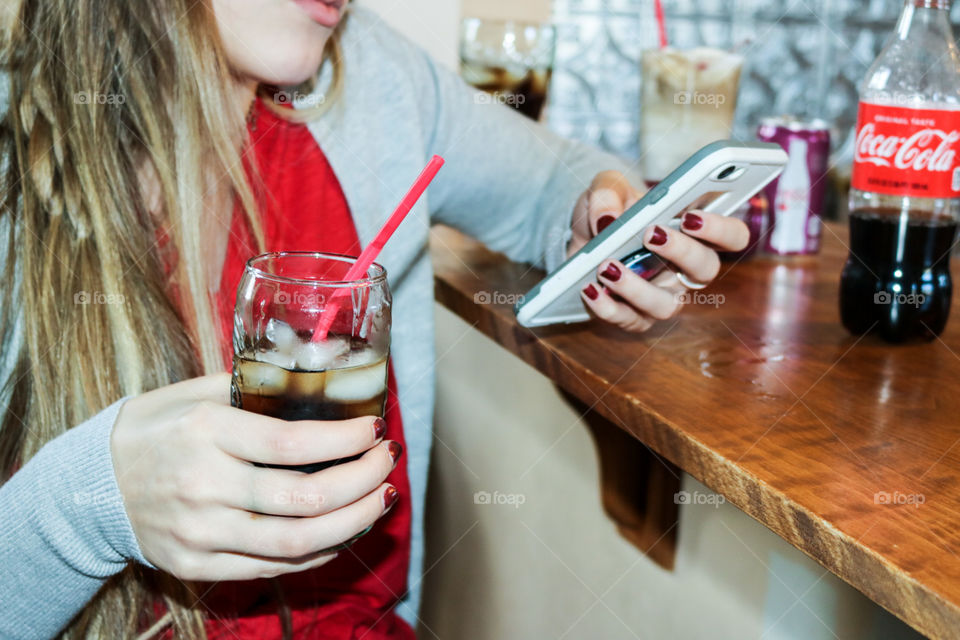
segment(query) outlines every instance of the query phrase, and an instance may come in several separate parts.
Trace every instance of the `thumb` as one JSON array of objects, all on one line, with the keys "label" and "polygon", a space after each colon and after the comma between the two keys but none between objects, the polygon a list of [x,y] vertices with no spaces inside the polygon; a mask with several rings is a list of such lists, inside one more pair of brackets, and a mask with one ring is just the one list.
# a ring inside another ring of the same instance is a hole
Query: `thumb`
[{"label": "thumb", "polygon": [[640,197],[640,192],[634,188],[622,173],[615,171],[607,171],[599,174],[595,177],[589,189],[587,198],[588,218],[590,228],[595,236],[601,232],[624,212],[626,208],[633,205]]}]

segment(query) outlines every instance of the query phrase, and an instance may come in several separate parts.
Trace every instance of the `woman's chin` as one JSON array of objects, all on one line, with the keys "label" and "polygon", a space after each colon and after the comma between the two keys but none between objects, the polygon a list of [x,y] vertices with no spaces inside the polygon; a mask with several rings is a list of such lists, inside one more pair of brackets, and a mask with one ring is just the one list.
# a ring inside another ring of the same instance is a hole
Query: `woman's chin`
[{"label": "woman's chin", "polygon": [[280,88],[287,87],[295,87],[315,78],[320,67],[316,67],[311,70],[285,72],[281,74],[273,72],[269,73],[249,72],[242,74],[241,78],[254,84]]},{"label": "woman's chin", "polygon": [[259,64],[257,71],[254,75],[260,83],[276,86],[296,86],[316,77],[323,59],[322,50],[312,55],[298,55],[296,59],[270,60],[266,63]]}]

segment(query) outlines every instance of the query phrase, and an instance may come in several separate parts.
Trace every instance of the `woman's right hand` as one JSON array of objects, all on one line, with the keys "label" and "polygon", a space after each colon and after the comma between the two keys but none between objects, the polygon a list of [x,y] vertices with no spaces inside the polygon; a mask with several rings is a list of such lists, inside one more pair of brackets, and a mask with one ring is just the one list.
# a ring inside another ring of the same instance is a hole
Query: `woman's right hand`
[{"label": "woman's right hand", "polygon": [[[382,442],[385,425],[379,418],[367,417],[344,421],[283,421],[231,408],[229,400],[230,374],[218,374],[170,385],[128,400],[117,417],[111,441],[114,468],[125,507],[144,557],[157,567],[184,580],[212,581],[253,579],[306,570],[329,562],[337,554],[326,550],[352,539],[386,513],[397,499],[396,488],[385,482],[402,450],[398,443]],[[338,459],[362,453],[359,459],[310,474],[297,471],[259,467],[252,464],[299,465]]]}]

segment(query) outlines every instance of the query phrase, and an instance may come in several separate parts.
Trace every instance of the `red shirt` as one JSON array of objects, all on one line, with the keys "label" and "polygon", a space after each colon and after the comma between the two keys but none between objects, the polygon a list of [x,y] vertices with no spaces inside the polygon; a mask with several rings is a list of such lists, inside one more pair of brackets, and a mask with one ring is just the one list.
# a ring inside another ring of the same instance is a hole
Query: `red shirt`
[{"label": "red shirt", "polygon": [[[330,563],[316,569],[277,578],[286,604],[292,611],[293,637],[316,639],[415,639],[412,629],[391,610],[404,594],[409,563],[411,513],[405,457],[387,479],[398,489],[400,498],[391,511],[374,525],[373,529]],[[255,161],[263,187],[261,211],[267,251],[307,250],[359,255],[361,248],[349,207],[336,175],[307,127],[278,118],[258,98],[250,127],[251,144],[246,161]],[[269,639],[282,637],[276,588],[269,580],[217,584],[202,598],[208,619],[207,631],[210,638],[246,638]],[[232,317],[238,284],[246,261],[258,253],[250,230],[241,211],[235,211],[217,302],[223,323],[222,336],[226,354],[231,353]],[[392,366],[388,377],[387,426],[386,439],[405,443]]]}]

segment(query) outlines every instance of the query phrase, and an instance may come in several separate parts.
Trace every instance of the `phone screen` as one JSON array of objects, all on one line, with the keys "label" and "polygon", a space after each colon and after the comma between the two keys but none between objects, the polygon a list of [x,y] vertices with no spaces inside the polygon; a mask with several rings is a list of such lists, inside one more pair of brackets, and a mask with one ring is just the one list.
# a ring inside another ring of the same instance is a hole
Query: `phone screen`
[{"label": "phone screen", "polygon": [[668,266],[666,262],[657,255],[646,249],[641,249],[628,255],[620,260],[622,264],[641,277],[647,280],[651,280],[664,271]]}]

